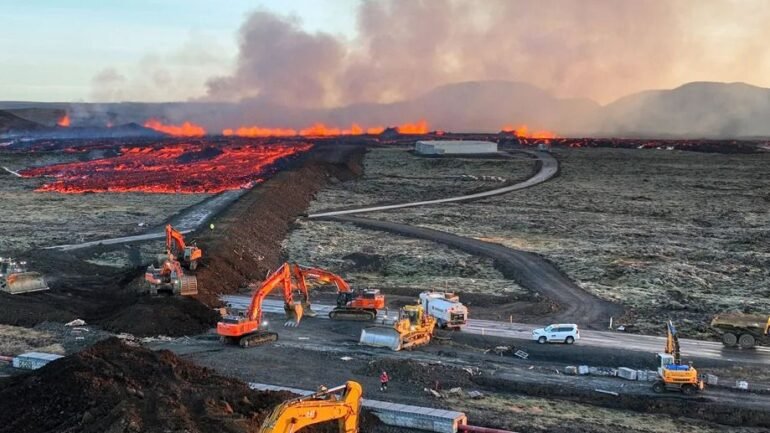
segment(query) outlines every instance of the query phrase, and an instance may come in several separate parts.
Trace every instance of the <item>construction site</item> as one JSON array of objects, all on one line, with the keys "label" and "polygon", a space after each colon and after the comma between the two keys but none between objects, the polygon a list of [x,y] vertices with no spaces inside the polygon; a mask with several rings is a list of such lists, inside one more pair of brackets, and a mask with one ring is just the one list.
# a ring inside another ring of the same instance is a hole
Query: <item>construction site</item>
[{"label": "construction site", "polygon": [[587,432],[602,431],[761,432],[770,429],[769,329],[767,180],[762,174],[770,159],[761,142],[732,142],[648,141],[525,138],[510,134],[404,133],[266,138],[226,137],[11,141],[0,149],[0,200],[8,210],[0,242],[0,406],[0,431],[212,432],[216,431],[475,432]]}]

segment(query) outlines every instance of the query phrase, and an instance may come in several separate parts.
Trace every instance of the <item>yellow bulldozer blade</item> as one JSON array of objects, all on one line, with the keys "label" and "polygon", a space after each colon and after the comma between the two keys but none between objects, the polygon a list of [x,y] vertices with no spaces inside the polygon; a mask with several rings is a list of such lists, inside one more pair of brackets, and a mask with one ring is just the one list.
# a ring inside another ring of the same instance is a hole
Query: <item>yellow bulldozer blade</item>
[{"label": "yellow bulldozer blade", "polygon": [[286,305],[285,306],[286,319],[285,326],[294,327],[298,326],[303,316],[304,312],[303,305],[294,303],[296,304]]},{"label": "yellow bulldozer blade", "polygon": [[402,345],[402,337],[397,330],[392,327],[369,327],[362,330],[359,342],[359,344],[376,347],[385,347],[395,351],[400,350]]},{"label": "yellow bulldozer blade", "polygon": [[0,279],[0,290],[13,294],[25,293],[38,291],[49,290],[49,288],[42,275],[36,272],[24,272],[20,273],[9,274],[5,279]]}]

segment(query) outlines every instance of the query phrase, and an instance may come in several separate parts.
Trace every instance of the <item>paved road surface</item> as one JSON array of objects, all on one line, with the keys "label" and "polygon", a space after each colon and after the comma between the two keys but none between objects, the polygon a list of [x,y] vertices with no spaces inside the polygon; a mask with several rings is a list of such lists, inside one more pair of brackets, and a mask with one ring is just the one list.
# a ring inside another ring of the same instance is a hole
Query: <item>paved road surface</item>
[{"label": "paved road surface", "polygon": [[[171,222],[177,230],[184,234],[190,233],[203,224],[212,216],[227,207],[245,193],[248,189],[233,190],[226,191],[216,195],[186,209],[180,214],[173,218]],[[69,244],[46,247],[45,249],[55,249],[63,251],[67,251],[102,245],[108,245],[137,242],[165,238],[165,232],[164,227],[160,227],[143,234],[92,241],[75,244]]]},{"label": "paved road surface", "polygon": [[[691,358],[704,358],[752,364],[762,364],[767,365],[770,361],[770,348],[762,347],[747,351],[725,349],[721,343],[717,342],[686,339],[680,339],[681,350]],[[580,330],[581,338],[577,344],[596,347],[611,348],[621,348],[625,350],[634,350],[653,354],[661,351],[665,345],[665,338],[661,337],[605,331]],[[501,322],[485,320],[470,319],[462,331],[471,334],[530,340],[533,329],[543,325]],[[220,299],[238,309],[247,309],[251,299],[247,296],[226,295]],[[276,299],[266,299],[263,304],[264,311],[268,313],[284,314],[283,301]],[[317,318],[328,319],[328,313],[334,307],[330,305],[312,304],[313,310],[318,313]],[[383,319],[384,315],[381,311],[377,320]]]},{"label": "paved road surface", "polygon": [[503,194],[527,188],[549,180],[557,174],[559,166],[557,161],[553,156],[548,153],[542,152],[524,152],[530,155],[534,156],[540,160],[541,164],[540,170],[533,176],[526,180],[515,184],[495,189],[472,194],[431,200],[385,205],[379,205],[361,208],[321,212],[307,215],[309,219],[318,218],[324,218],[334,216],[355,214],[429,205],[474,200]]}]

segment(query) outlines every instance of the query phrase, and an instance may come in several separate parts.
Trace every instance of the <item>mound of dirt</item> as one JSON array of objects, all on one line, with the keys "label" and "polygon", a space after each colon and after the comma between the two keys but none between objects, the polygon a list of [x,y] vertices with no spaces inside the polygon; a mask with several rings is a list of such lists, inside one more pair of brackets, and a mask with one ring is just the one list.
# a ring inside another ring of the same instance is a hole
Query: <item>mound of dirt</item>
[{"label": "mound of dirt", "polygon": [[118,332],[128,332],[137,336],[153,336],[158,335],[177,336],[202,333],[211,328],[219,318],[219,314],[210,308],[193,299],[176,297],[158,298],[142,297],[136,303],[119,310],[114,314],[99,322],[100,326],[109,331]]},{"label": "mound of dirt", "polygon": [[210,306],[220,305],[218,295],[224,293],[234,293],[246,287],[249,283],[262,280],[281,263],[281,245],[295,220],[306,212],[308,205],[318,191],[329,182],[348,179],[363,172],[361,164],[365,150],[362,146],[319,146],[314,149],[302,166],[294,170],[279,173],[242,198],[226,211],[214,219],[215,230],[203,230],[195,234],[198,244],[205,246],[206,257],[197,272],[199,284],[199,300]]},{"label": "mound of dirt", "polygon": [[[116,338],[111,338],[95,345],[89,349],[54,362],[32,373],[0,381],[0,432],[29,433],[50,432],[255,432],[274,406],[293,396],[289,393],[252,391],[242,382],[216,375],[211,370],[197,366],[181,359],[169,351],[154,352],[146,349],[126,345]],[[335,426],[323,425],[302,430],[309,433],[333,431]]]}]

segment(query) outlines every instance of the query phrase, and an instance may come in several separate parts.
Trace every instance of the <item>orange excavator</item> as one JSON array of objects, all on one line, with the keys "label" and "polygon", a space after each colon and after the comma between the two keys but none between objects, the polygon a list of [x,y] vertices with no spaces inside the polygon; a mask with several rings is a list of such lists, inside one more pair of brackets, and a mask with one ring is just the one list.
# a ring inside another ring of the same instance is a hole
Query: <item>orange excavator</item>
[{"label": "orange excavator", "polygon": [[197,268],[198,262],[202,257],[202,250],[195,245],[186,245],[183,234],[175,229],[169,224],[165,227],[166,237],[166,250],[175,256],[177,260],[184,264],[189,269],[193,271]]},{"label": "orange excavator", "polygon": [[223,341],[236,343],[245,348],[267,343],[278,340],[278,334],[268,330],[267,325],[263,320],[263,300],[277,287],[281,288],[284,301],[284,307],[287,318],[286,326],[297,326],[304,315],[310,316],[314,315],[310,306],[307,290],[298,285],[301,299],[299,303],[294,301],[292,278],[299,275],[296,266],[285,263],[273,273],[254,291],[248,310],[242,315],[227,314],[217,325],[217,332]]},{"label": "orange excavator", "polygon": [[344,385],[329,389],[322,387],[317,393],[288,400],[278,405],[264,421],[259,431],[261,433],[293,433],[311,425],[337,420],[337,432],[342,433],[358,433],[362,391],[361,385],[354,381],[347,381]]},{"label": "orange excavator", "polygon": [[302,277],[299,280],[301,285],[301,289],[307,292],[307,286],[306,279],[312,279],[327,284],[331,283],[335,285],[337,289],[337,305],[333,310],[329,312],[329,317],[334,320],[348,320],[371,321],[376,319],[378,310],[385,309],[385,296],[376,289],[370,289],[354,291],[346,281],[338,275],[323,269],[298,266],[296,268]]}]

